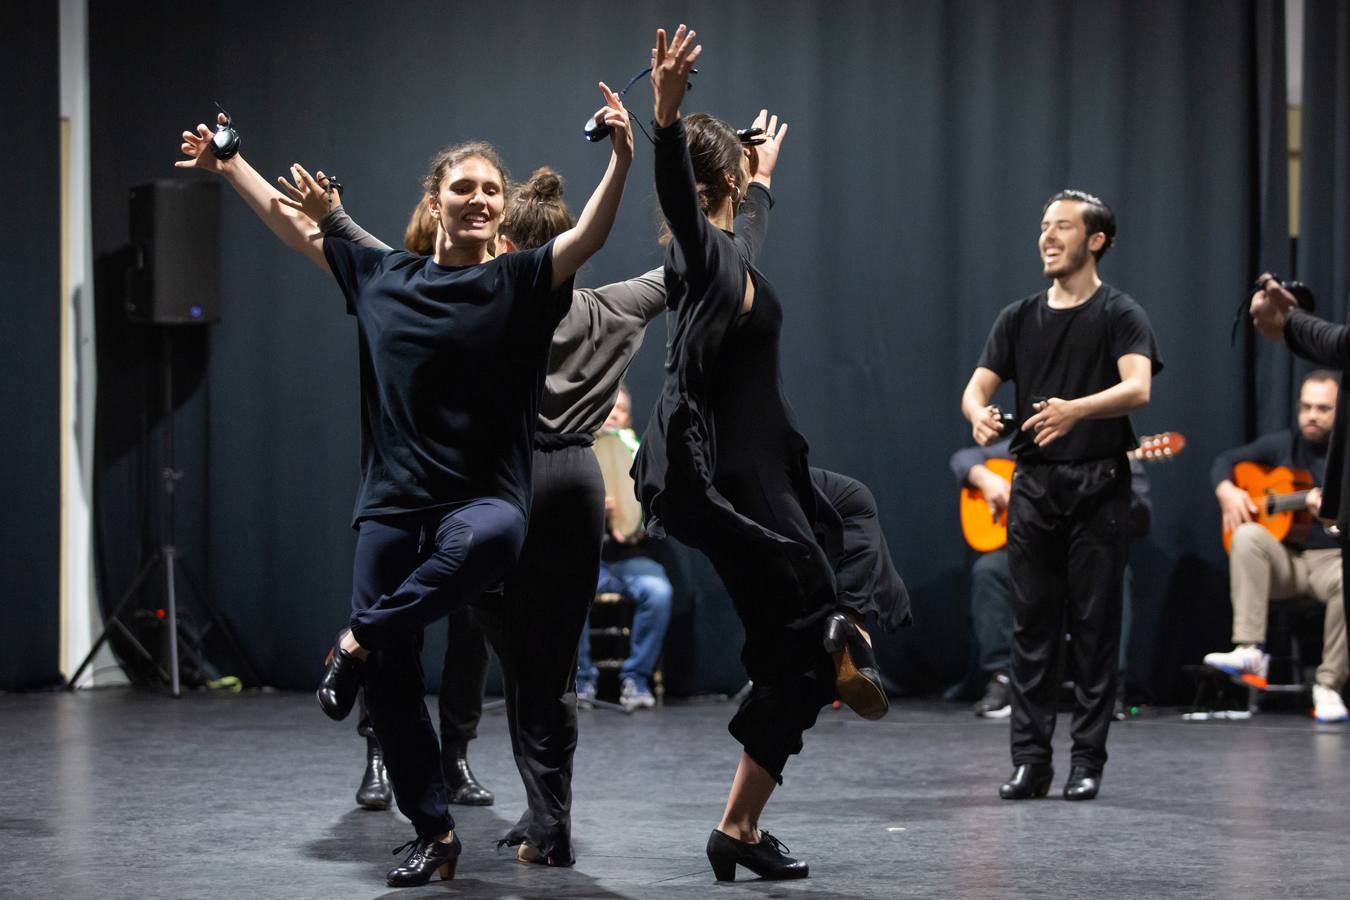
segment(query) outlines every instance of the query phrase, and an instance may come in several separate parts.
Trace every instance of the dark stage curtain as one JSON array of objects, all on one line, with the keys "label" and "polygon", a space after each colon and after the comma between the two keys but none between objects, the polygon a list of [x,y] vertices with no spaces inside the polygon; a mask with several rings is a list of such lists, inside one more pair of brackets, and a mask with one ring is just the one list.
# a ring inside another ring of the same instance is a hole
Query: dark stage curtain
[{"label": "dark stage curtain", "polygon": [[[545,162],[565,173],[572,207],[580,208],[603,168],[605,151],[582,143],[579,126],[598,103],[595,80],[618,84],[646,64],[654,26],[686,18],[707,48],[687,104],[746,124],[765,105],[792,124],[774,187],[778,200],[762,264],[785,300],[784,381],[817,464],[858,476],[875,490],[897,562],[915,594],[917,627],[880,643],[884,665],[907,688],[936,685],[959,676],[967,655],[967,565],[946,458],[971,438],[957,402],[998,309],[1043,287],[1035,245],[1043,200],[1062,186],[1093,190],[1117,209],[1121,240],[1104,261],[1104,276],[1144,303],[1169,364],[1137,425],[1142,431],[1183,430],[1191,443],[1177,463],[1154,470],[1155,529],[1137,553],[1136,673],[1168,690],[1174,668],[1225,642],[1228,611],[1216,512],[1205,474],[1214,454],[1246,437],[1258,406],[1241,387],[1252,368],[1246,342],[1230,349],[1228,328],[1268,242],[1268,210],[1278,207],[1276,84],[1278,6],[1253,2],[1136,3],[1132,2],[576,3],[565,13],[533,3],[352,5],[276,0],[267,20],[315,25],[281,30],[226,7],[148,26],[95,12],[94,126],[117,139],[96,162],[98,249],[125,241],[125,186],[169,173],[180,129],[210,116],[214,97],[234,112],[249,160],[270,178],[296,160],[340,174],[352,214],[387,242],[398,243],[427,159],[442,144],[478,136],[497,143],[520,177]],[[241,203],[227,197],[222,210],[224,321],[211,332],[203,422],[209,467],[200,517],[212,591],[274,684],[311,688],[324,645],[346,616],[353,539],[347,522],[359,472],[355,328],[331,279],[279,246]],[[688,690],[736,688],[735,619],[700,558],[681,557],[678,660],[666,659]],[[634,275],[659,261],[649,147],[639,135],[638,159],[614,236],[579,279],[596,285]],[[640,426],[660,384],[663,329],[658,323],[630,373]],[[650,91],[642,84],[628,95],[637,118],[650,118]]]},{"label": "dark stage curtain", "polygon": [[1318,297],[1318,314],[1334,322],[1344,322],[1350,309],[1350,6],[1334,0],[1305,0],[1305,39],[1302,172],[1300,203],[1300,234],[1298,242],[1298,275]]},{"label": "dark stage curtain", "polygon": [[0,108],[5,109],[5,136],[0,155],[6,173],[3,247],[7,289],[0,303],[0,420],[3,424],[6,490],[0,574],[0,689],[18,689],[60,682],[60,330],[60,140],[58,12],[56,4],[24,1],[6,4],[0,12]]},{"label": "dark stage curtain", "polygon": [[[1289,232],[1288,131],[1284,4],[1280,2],[1256,2],[1255,7],[1255,67],[1252,74],[1256,93],[1256,168],[1257,192],[1253,209],[1256,271],[1250,272],[1252,284],[1261,271],[1272,271],[1285,275],[1293,271],[1293,251]],[[1297,362],[1285,349],[1259,338],[1244,320],[1238,328],[1252,377],[1245,379],[1248,406],[1244,421],[1250,435],[1289,428],[1296,408],[1294,399]]]}]

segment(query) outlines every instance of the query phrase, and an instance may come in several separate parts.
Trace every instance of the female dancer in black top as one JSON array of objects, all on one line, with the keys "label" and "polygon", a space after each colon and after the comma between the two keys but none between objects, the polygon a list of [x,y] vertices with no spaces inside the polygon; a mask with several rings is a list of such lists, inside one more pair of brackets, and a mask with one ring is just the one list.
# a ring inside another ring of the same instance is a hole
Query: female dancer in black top
[{"label": "female dancer in black top", "polygon": [[447,806],[437,741],[423,701],[424,687],[418,651],[422,627],[480,594],[507,573],[520,553],[531,494],[531,446],[552,332],[571,303],[571,276],[603,243],[614,220],[633,152],[627,117],[617,96],[601,85],[607,104],[596,116],[615,131],[608,170],[575,226],[536,250],[492,256],[508,187],[504,168],[492,147],[477,142],[449,149],[437,157],[424,186],[440,227],[432,257],[375,250],[316,233],[305,216],[286,206],[240,155],[222,162],[206,152],[212,132],[204,125],[183,134],[183,167],[220,172],[285,243],[334,273],[357,320],[360,339],[363,479],[353,522],[358,529],[350,628],[340,635],[317,695],[326,714],[341,720],[350,712],[358,685],[363,685],[376,735],[384,751],[397,802],[418,831],[406,860],[387,875],[392,887],[426,883],[435,872],[451,878],[461,849]]},{"label": "female dancer in black top", "polygon": [[[517,846],[521,861],[570,866],[574,860],[570,829],[572,759],[578,737],[572,688],[577,643],[596,587],[603,526],[603,484],[591,444],[610,407],[623,375],[639,347],[647,324],[666,310],[665,289],[660,269],[637,278],[593,289],[576,288],[568,314],[554,332],[534,449],[534,502],[526,540],[517,568],[506,580],[503,602],[475,607],[502,661],[512,748],[526,790],[528,809],[502,841]],[[571,226],[571,217],[561,199],[561,181],[550,169],[539,170],[513,194],[499,234],[501,252],[536,248]],[[388,248],[350,219],[319,171],[314,179],[301,166],[292,167],[294,184],[279,179],[293,206],[314,219],[325,233],[341,236],[363,246]],[[755,182],[736,222],[751,254],[762,241],[772,201],[769,190],[779,142],[774,141],[759,149]],[[768,112],[762,111],[755,125],[767,125]]]},{"label": "female dancer in black top", "polygon": [[[802,734],[836,693],[868,719],[880,717],[888,705],[861,621],[872,610],[890,627],[908,619],[908,600],[891,568],[884,588],[865,594],[839,590],[834,570],[850,559],[840,516],[813,482],[805,444],[780,386],[778,352],[782,313],[775,290],[749,260],[741,237],[727,232],[749,172],[736,131],[720,120],[699,113],[681,121],[679,111],[690,68],[702,50],[681,24],[668,50],[663,29],[652,52],[657,195],[673,238],[664,267],[670,307],[676,314],[663,392],[640,449],[635,472],[650,532],[668,532],[706,552],[728,589],[747,631],[743,659],[754,685],[729,727],[744,747],[721,822],[709,839],[707,852],[718,880],[731,880],[738,863],[767,878],[804,877],[808,866],[784,855],[784,846],[757,825],[789,755],[800,751]],[[768,138],[781,138],[776,118],[768,123]]]}]

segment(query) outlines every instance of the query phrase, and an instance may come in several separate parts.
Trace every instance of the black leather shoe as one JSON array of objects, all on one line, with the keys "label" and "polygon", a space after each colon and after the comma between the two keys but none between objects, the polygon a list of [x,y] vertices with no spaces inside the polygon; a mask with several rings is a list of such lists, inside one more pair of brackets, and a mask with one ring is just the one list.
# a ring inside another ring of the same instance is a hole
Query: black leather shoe
[{"label": "black leather shoe", "polygon": [[828,617],[825,624],[824,649],[834,657],[836,672],[836,689],[841,700],[863,718],[875,720],[883,717],[888,710],[889,701],[881,680],[879,669],[871,646],[859,630],[843,612],[835,612]]},{"label": "black leather shoe", "polygon": [[367,767],[361,783],[356,793],[356,802],[363,808],[375,810],[384,810],[389,808],[393,799],[393,793],[386,769],[382,751],[377,739],[372,735],[367,737],[368,744]]},{"label": "black leather shoe", "polygon": [[1054,776],[1053,766],[1046,764],[1025,764],[1017,766],[1008,780],[999,787],[999,797],[1006,800],[1016,800],[1045,797],[1048,793]]},{"label": "black leather shoe", "polygon": [[361,680],[362,662],[340,646],[341,637],[347,633],[345,629],[339,636],[325,661],[325,673],[316,692],[316,696],[324,713],[334,720],[341,721],[347,717],[355,703]]},{"label": "black leather shoe", "polygon": [[407,849],[412,848],[402,864],[387,872],[386,883],[392,887],[399,887],[425,885],[431,880],[432,875],[438,873],[442,880],[453,880],[457,861],[462,851],[462,844],[456,834],[450,843],[443,843],[431,838],[416,838],[395,849],[392,854],[396,855]]},{"label": "black leather shoe", "polygon": [[468,765],[465,751],[454,748],[445,748],[442,757],[442,769],[448,792],[448,802],[452,804],[471,806],[492,806],[495,799],[493,793],[479,783]]},{"label": "black leather shoe", "polygon": [[1063,792],[1064,799],[1070,801],[1092,800],[1096,798],[1099,792],[1102,779],[1103,770],[1074,765],[1066,782]]},{"label": "black leather shoe", "polygon": [[808,877],[809,869],[806,863],[787,856],[788,848],[766,831],[760,830],[761,840],[756,843],[747,843],[731,837],[718,830],[713,830],[707,843],[706,852],[717,881],[734,881],[736,865],[743,866],[766,880],[782,880]]}]

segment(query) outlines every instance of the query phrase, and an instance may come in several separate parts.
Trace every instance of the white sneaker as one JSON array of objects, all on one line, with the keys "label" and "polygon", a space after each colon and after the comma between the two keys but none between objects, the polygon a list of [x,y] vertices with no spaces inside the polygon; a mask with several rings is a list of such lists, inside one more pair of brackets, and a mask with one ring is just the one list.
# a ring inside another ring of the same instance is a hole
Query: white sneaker
[{"label": "white sneaker", "polygon": [[1208,653],[1203,659],[1205,665],[1238,677],[1245,684],[1264,690],[1268,684],[1269,655],[1255,645],[1236,646],[1232,651]]},{"label": "white sneaker", "polygon": [[620,697],[620,704],[626,709],[630,711],[640,708],[655,708],[655,698],[649,688],[639,686],[633,678],[625,678],[622,683]]},{"label": "white sneaker", "polygon": [[1319,684],[1313,684],[1314,718],[1320,722],[1340,722],[1350,719],[1350,714],[1339,692],[1329,687]]}]

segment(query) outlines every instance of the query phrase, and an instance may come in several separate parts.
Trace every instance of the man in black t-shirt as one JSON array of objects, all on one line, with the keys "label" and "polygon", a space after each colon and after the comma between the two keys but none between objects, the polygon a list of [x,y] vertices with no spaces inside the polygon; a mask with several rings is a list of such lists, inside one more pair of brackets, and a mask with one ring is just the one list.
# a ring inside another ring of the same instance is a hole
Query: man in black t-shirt
[{"label": "man in black t-shirt", "polygon": [[1211,479],[1221,508],[1223,528],[1230,534],[1230,596],[1233,612],[1233,651],[1206,654],[1204,664],[1239,677],[1254,688],[1265,689],[1270,658],[1264,647],[1269,602],[1309,594],[1325,605],[1323,654],[1313,686],[1314,717],[1321,722],[1343,721],[1350,717],[1340,694],[1347,680],[1347,658],[1340,546],[1319,523],[1293,528],[1282,542],[1254,519],[1258,511],[1247,491],[1233,482],[1235,464],[1243,461],[1307,472],[1313,482],[1304,499],[1306,510],[1315,516],[1321,504],[1329,442],[1338,396],[1338,375],[1322,369],[1305,375],[1299,394],[1297,433],[1284,430],[1263,435],[1252,442],[1220,454],[1212,464]]},{"label": "man in black t-shirt", "polygon": [[961,402],[976,443],[987,447],[1005,431],[1004,421],[991,400],[1003,381],[1015,381],[1016,401],[1011,450],[1018,463],[1009,502],[1008,545],[1015,625],[1010,674],[1012,693],[1011,740],[1013,776],[999,788],[1004,800],[1045,796],[1053,779],[1051,742],[1060,680],[1062,636],[1068,631],[1075,675],[1072,766],[1063,794],[1069,800],[1093,799],[1099,791],[1117,677],[1116,660],[1120,639],[1123,573],[1127,555],[1130,473],[1125,454],[1137,444],[1127,413],[1148,403],[1153,375],[1163,367],[1146,314],[1132,298],[1099,280],[1096,267],[1116,233],[1113,213],[1097,197],[1078,191],[1062,191],[1051,197],[1043,212],[1038,246],[1050,288],[1007,306],[998,316]]}]

